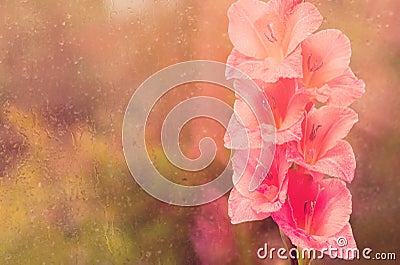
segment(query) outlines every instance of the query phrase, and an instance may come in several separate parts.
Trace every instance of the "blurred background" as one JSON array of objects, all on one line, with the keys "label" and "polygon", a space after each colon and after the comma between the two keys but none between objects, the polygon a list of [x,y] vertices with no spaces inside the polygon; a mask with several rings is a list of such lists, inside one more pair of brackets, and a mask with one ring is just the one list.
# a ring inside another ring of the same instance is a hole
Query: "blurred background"
[{"label": "blurred background", "polygon": [[[158,201],[139,188],[127,168],[122,151],[121,130],[124,111],[135,89],[150,75],[171,64],[194,59],[207,59],[225,62],[232,47],[227,34],[227,9],[233,1],[157,0],[83,0],[64,1],[53,0],[0,0],[0,264],[287,264],[283,260],[257,260],[256,251],[266,243],[272,247],[282,247],[277,227],[271,219],[231,226],[227,214],[227,196],[202,207],[175,207]],[[339,28],[352,40],[353,53],[351,65],[354,72],[367,83],[365,96],[351,106],[359,113],[359,122],[347,138],[354,147],[358,164],[355,180],[349,187],[353,195],[352,227],[359,248],[370,247],[376,252],[396,252],[399,259],[400,173],[400,16],[396,13],[400,8],[400,0],[311,0],[325,17],[322,28]],[[208,119],[196,119],[184,126],[181,136],[183,152],[193,159],[199,155],[198,140],[205,136],[213,137],[219,147],[217,158],[204,172],[193,174],[178,170],[169,164],[160,147],[160,131],[162,118],[180,101],[198,95],[211,95],[232,104],[234,96],[223,87],[201,84],[179,86],[163,97],[155,107],[148,122],[147,146],[156,167],[168,178],[180,184],[195,185],[208,182],[222,172],[229,158],[229,151],[222,147],[223,127]],[[314,264],[340,264],[348,262],[325,259]],[[364,264],[369,262],[361,260],[347,263]],[[383,264],[397,264],[387,261]]]}]

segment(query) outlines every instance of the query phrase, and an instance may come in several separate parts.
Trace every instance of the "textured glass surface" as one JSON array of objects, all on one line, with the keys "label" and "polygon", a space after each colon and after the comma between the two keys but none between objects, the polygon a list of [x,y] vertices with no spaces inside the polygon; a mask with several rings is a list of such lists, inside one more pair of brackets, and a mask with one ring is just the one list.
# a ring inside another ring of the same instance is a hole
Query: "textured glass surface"
[{"label": "textured glass surface", "polygon": [[[151,74],[171,64],[194,59],[206,59],[225,62],[232,48],[227,32],[228,22],[226,11],[233,1],[133,0],[75,0],[71,1],[37,0],[0,0],[0,11],[0,264],[285,264],[286,260],[258,260],[255,252],[267,242],[270,246],[281,247],[282,243],[276,226],[271,219],[231,226],[227,213],[227,196],[211,204],[199,207],[176,207],[158,201],[140,189],[130,174],[123,157],[121,133],[124,111],[135,89]],[[399,175],[400,169],[400,15],[400,0],[312,0],[324,17],[322,28],[339,28],[351,39],[353,52],[351,67],[367,84],[365,96],[351,106],[359,113],[359,120],[347,139],[353,144],[358,165],[354,182],[349,187],[353,195],[353,212],[351,219],[354,235],[360,248],[369,247],[376,251],[397,252],[400,235],[398,221],[400,217]],[[199,155],[198,140],[205,136],[213,137],[219,147],[217,158],[205,171],[192,174],[176,169],[167,162],[160,145],[160,121],[178,102],[195,95],[210,95],[232,104],[233,94],[215,85],[197,83],[178,87],[157,103],[147,124],[147,146],[155,165],[169,179],[184,185],[196,185],[210,181],[224,169],[230,152],[222,148],[224,128],[209,119],[195,119],[182,129],[181,138],[183,152],[193,159]],[[314,264],[341,264],[346,262],[327,259]],[[348,263],[366,264],[363,260]]]}]

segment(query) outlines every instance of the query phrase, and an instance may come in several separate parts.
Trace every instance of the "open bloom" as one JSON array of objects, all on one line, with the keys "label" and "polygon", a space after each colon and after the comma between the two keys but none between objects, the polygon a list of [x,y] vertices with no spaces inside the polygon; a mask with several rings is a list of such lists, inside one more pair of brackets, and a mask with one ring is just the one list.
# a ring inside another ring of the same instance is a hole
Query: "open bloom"
[{"label": "open bloom", "polygon": [[302,124],[302,140],[295,142],[288,143],[288,148],[287,159],[294,162],[303,167],[309,170],[329,175],[346,181],[351,182],[354,176],[356,165],[354,154],[351,145],[346,141],[342,140],[348,133],[352,127],[358,120],[358,115],[352,110],[348,108],[329,106],[324,106],[318,109],[314,107],[306,114]]},{"label": "open bloom", "polygon": [[[266,3],[262,1],[254,0],[239,0],[233,4],[228,11],[229,23],[228,33],[234,47],[227,63],[239,69],[254,79],[260,79],[266,82],[274,82],[281,78],[297,78],[302,77],[302,61],[300,44],[304,39],[318,28],[322,22],[322,17],[314,5],[310,3],[304,3],[300,0],[271,0]],[[235,77],[228,70],[227,77]]]},{"label": "open bloom", "polygon": [[[242,174],[235,186],[231,191],[228,203],[229,211],[228,211],[232,224],[255,220],[260,220],[269,217],[271,212],[275,212],[279,210],[283,204],[286,198],[287,184],[286,174],[290,166],[286,159],[286,145],[281,145],[276,147],[275,157],[269,170],[264,167],[258,160],[260,149],[252,149],[248,158],[245,150],[237,150],[232,158],[234,174]],[[262,181],[258,188],[253,191],[249,189],[251,181],[254,175],[261,175],[256,179],[261,179]]]},{"label": "open bloom", "polygon": [[[289,170],[288,175],[289,180],[288,189],[288,199],[282,207],[280,211],[272,214],[273,219],[279,226],[282,231],[289,237],[293,244],[301,248],[312,248],[320,251],[328,247],[341,249],[346,254],[346,248],[355,248],[356,244],[354,239],[349,221],[352,210],[351,195],[343,182],[337,179],[324,179],[316,182],[311,175],[305,174],[298,170]],[[352,259],[355,256],[344,256],[338,258]],[[336,241],[342,239],[347,244],[341,244]]]},{"label": "open bloom", "polygon": [[257,82],[263,91],[265,96],[268,100],[269,105],[273,114],[276,128],[276,144],[283,144],[295,140],[300,140],[302,135],[301,124],[304,117],[304,111],[306,106],[309,101],[309,96],[305,93],[300,92],[299,85],[296,79],[280,79],[274,83]]},{"label": "open bloom", "polygon": [[[306,106],[310,99],[310,94],[304,93],[304,90],[300,88],[296,79],[280,79],[274,83],[268,83],[258,80],[254,80],[263,92],[252,97],[259,97],[259,99],[252,101],[261,106],[251,106],[265,111],[261,114],[268,119],[270,126],[275,126],[275,144],[284,144],[288,142],[301,139],[302,133],[301,124],[304,117],[304,111]],[[232,118],[228,128],[228,133],[225,138],[226,146],[232,149],[232,145],[229,136],[236,136],[236,142],[240,142],[239,132],[245,127],[247,131],[247,136],[249,140],[249,144],[259,148],[263,134],[262,130],[265,129],[256,118],[251,107],[241,98],[237,98],[234,105],[235,114]],[[246,137],[244,134],[240,137]]]},{"label": "open bloom", "polygon": [[350,41],[341,31],[334,29],[330,29],[321,31],[310,36],[301,43],[303,62],[303,77],[301,80],[304,86],[314,92],[314,97],[317,101],[331,105],[348,106],[356,99],[361,97],[365,91],[365,86],[364,82],[356,77],[349,66],[351,54],[351,48]]}]

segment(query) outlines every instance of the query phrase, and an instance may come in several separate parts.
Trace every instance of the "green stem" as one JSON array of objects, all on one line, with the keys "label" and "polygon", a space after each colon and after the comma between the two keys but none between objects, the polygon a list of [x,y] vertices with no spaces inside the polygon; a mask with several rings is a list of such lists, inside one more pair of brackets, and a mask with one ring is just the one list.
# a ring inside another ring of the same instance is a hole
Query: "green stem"
[{"label": "green stem", "polygon": [[297,250],[299,257],[298,259],[288,257],[290,258],[290,264],[293,265],[311,265],[312,259],[313,261],[312,257],[310,258],[306,257],[302,257],[302,249],[298,247],[296,247],[286,235],[279,229],[280,235],[284,245],[287,251],[288,254],[290,250],[294,248],[297,248]]},{"label": "green stem", "polygon": [[[290,249],[295,248],[296,248],[296,246],[292,244],[291,240],[279,229],[280,235],[284,245],[288,253],[289,253]],[[299,265],[298,261],[299,260],[290,258],[290,264],[293,265]]]},{"label": "green stem", "polygon": [[302,257],[302,249],[298,247],[297,249],[299,254],[298,265],[311,265],[312,259],[313,261],[312,257],[310,258],[306,257]]}]

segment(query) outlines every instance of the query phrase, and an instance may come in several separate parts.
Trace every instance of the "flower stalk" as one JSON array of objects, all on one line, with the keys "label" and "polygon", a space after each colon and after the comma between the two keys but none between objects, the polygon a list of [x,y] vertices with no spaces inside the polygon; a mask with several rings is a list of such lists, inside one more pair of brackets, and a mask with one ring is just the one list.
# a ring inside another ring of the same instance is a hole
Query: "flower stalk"
[{"label": "flower stalk", "polygon": [[[288,254],[292,248],[296,248],[296,247],[287,236],[283,233],[281,229],[279,229],[280,235],[285,248],[286,248]],[[298,265],[300,264],[297,259],[296,259],[289,257],[291,265]]]}]

